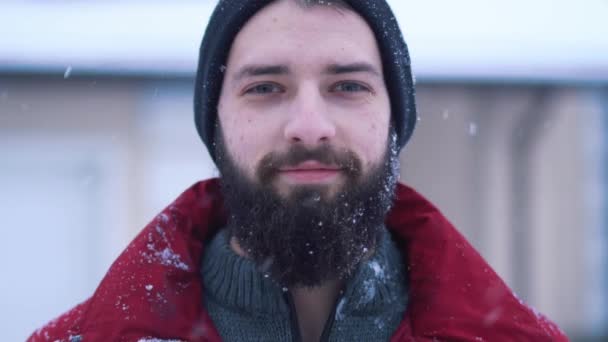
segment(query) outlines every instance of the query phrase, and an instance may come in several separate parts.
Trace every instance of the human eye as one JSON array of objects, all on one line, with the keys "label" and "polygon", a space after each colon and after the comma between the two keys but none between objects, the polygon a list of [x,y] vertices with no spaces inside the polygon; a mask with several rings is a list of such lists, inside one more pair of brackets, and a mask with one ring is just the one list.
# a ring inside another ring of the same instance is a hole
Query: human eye
[{"label": "human eye", "polygon": [[264,95],[269,94],[278,93],[283,91],[283,89],[280,85],[272,83],[260,83],[252,86],[248,88],[247,87],[243,94],[260,95]]},{"label": "human eye", "polygon": [[370,88],[358,82],[352,81],[344,81],[338,83],[334,85],[330,91],[335,92],[353,93],[360,92],[371,92]]}]

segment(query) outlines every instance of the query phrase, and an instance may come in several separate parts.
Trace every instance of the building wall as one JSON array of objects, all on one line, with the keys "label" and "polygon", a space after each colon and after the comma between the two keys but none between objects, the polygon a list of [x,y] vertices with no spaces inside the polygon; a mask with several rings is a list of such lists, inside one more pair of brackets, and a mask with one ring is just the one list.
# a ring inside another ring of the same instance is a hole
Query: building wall
[{"label": "building wall", "polygon": [[[606,303],[606,284],[597,276],[605,271],[587,266],[605,257],[600,253],[589,253],[589,244],[598,238],[597,229],[606,225],[597,219],[598,208],[590,213],[589,207],[597,207],[603,200],[603,175],[591,170],[602,168],[600,155],[587,153],[590,136],[606,135],[601,128],[603,111],[599,96],[593,96],[595,90],[563,87],[503,87],[444,85],[423,86],[417,91],[421,119],[413,140],[403,153],[403,178],[432,200],[472,243],[519,296],[556,321],[567,331],[580,336],[604,324]],[[595,305],[596,311],[589,310],[589,302],[604,303]],[[597,195],[590,198],[589,191]]]}]

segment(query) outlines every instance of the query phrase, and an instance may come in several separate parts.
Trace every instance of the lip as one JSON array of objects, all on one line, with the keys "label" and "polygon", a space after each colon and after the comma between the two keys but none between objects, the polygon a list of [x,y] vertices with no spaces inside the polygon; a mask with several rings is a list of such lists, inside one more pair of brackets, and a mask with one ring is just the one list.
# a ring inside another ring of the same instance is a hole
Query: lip
[{"label": "lip", "polygon": [[319,170],[336,171],[340,171],[339,167],[331,165],[326,165],[316,161],[305,161],[305,162],[298,164],[294,166],[281,168],[279,170],[280,172],[303,171],[314,171]]},{"label": "lip", "polygon": [[287,167],[279,169],[279,174],[285,179],[290,182],[299,183],[311,183],[328,182],[334,180],[341,172],[341,168],[331,165],[327,165],[314,161],[306,161],[295,166]]}]

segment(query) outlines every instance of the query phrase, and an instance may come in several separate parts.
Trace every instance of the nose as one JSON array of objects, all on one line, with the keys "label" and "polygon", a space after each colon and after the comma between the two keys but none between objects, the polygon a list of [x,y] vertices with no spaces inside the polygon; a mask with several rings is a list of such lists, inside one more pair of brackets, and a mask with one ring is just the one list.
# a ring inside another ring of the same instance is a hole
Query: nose
[{"label": "nose", "polygon": [[293,99],[290,107],[289,118],[284,130],[284,137],[291,143],[298,143],[310,147],[314,147],[332,140],[336,132],[336,128],[329,115],[325,101],[319,92],[318,88],[312,85],[302,86]]}]

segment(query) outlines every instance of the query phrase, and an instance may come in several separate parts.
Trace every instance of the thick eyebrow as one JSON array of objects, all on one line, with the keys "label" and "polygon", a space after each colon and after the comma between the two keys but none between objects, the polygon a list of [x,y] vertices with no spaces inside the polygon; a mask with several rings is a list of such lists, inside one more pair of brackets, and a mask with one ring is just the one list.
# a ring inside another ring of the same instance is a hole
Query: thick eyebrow
[{"label": "thick eyebrow", "polygon": [[284,75],[289,73],[289,68],[285,65],[246,65],[240,69],[235,74],[233,78],[236,81],[246,77],[260,76],[269,75]]},{"label": "thick eyebrow", "polygon": [[350,73],[356,73],[360,72],[369,73],[375,76],[381,76],[381,74],[373,65],[363,62],[357,62],[359,63],[343,64],[331,64],[325,68],[325,73],[327,74],[334,75]]}]

